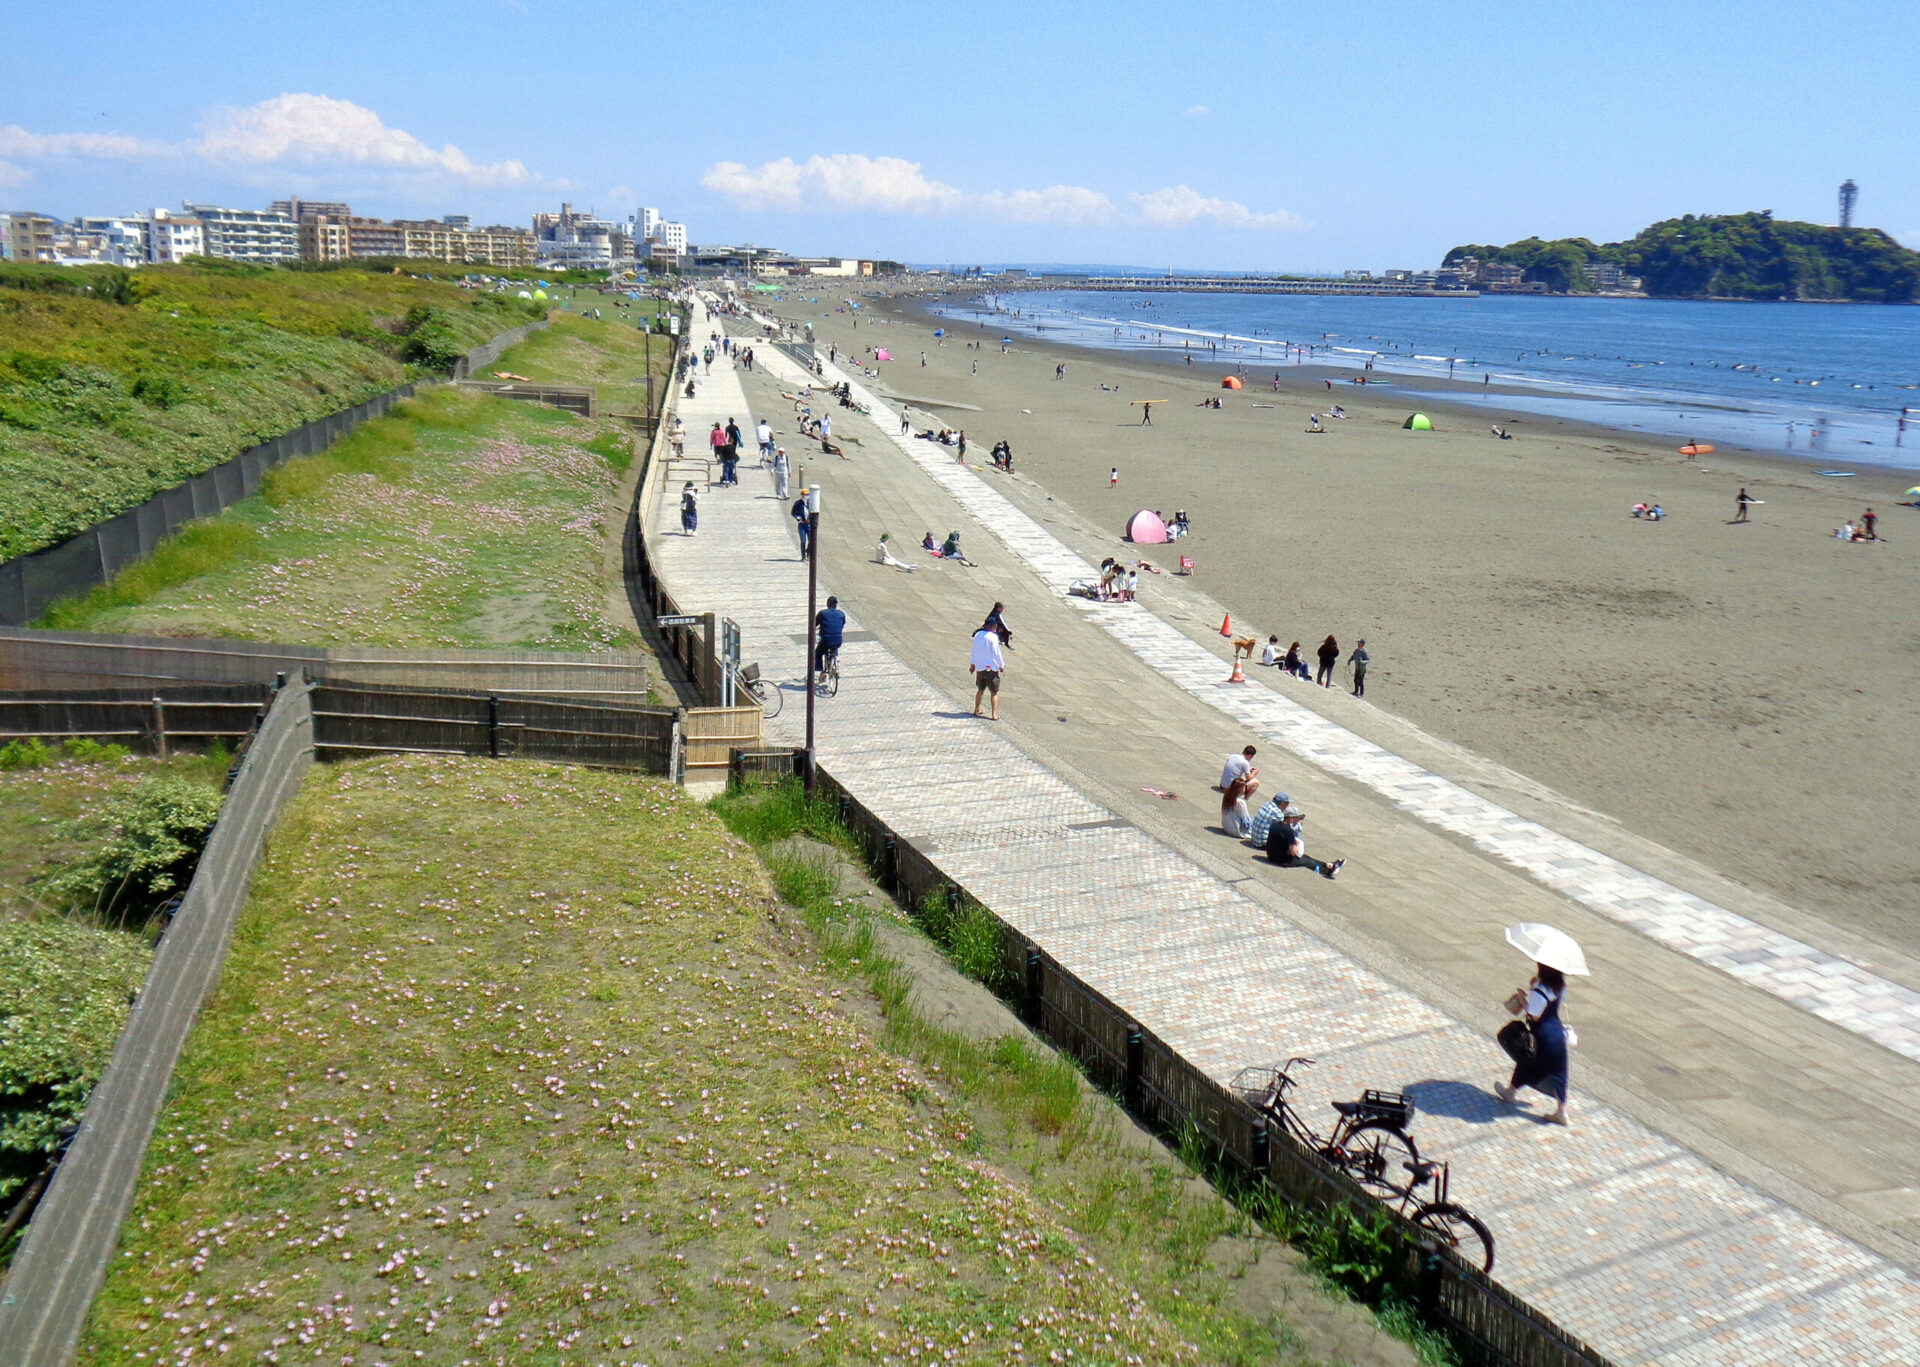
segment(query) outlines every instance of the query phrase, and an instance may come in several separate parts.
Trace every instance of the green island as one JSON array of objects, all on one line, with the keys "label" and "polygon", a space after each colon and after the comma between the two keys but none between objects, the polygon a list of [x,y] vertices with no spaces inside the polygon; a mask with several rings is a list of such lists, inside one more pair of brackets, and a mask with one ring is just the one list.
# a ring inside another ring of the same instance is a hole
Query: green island
[{"label": "green island", "polygon": [[1769,210],[1730,215],[1688,215],[1655,223],[1626,241],[1598,245],[1585,238],[1545,240],[1533,237],[1505,245],[1465,244],[1448,251],[1442,266],[1452,268],[1467,258],[1522,267],[1528,280],[1558,294],[1594,292],[1591,267],[1611,264],[1639,277],[1648,296],[1675,299],[1787,300],[1910,303],[1920,291],[1920,253],[1907,249],[1879,228],[1844,228],[1774,218]]}]

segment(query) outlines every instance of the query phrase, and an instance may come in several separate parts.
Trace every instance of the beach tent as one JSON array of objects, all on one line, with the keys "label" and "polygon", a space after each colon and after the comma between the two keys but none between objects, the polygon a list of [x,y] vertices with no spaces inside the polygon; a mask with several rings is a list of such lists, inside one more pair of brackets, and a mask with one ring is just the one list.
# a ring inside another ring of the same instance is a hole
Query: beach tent
[{"label": "beach tent", "polygon": [[936,337],[943,337],[947,334],[945,329],[937,329],[932,333]]},{"label": "beach tent", "polygon": [[1904,496],[1908,501],[1916,504],[1920,504],[1920,485],[1906,490]]},{"label": "beach tent", "polygon": [[1223,389],[1238,390],[1243,388],[1242,381],[1236,376],[1229,375],[1220,382]]},{"label": "beach tent", "polygon": [[1423,413],[1416,412],[1410,415],[1403,424],[1403,428],[1407,430],[1424,431],[1433,431],[1431,420]]},{"label": "beach tent", "polygon": [[884,348],[880,348],[875,352],[876,360],[881,361],[889,361],[892,359],[889,351]]},{"label": "beach tent", "polygon": [[1142,509],[1131,518],[1124,533],[1126,539],[1138,544],[1166,544],[1169,540],[1166,526],[1162,519],[1152,510]]},{"label": "beach tent", "polygon": [[543,300],[548,298],[547,292],[543,289],[537,289],[534,293],[533,297],[537,300]]}]

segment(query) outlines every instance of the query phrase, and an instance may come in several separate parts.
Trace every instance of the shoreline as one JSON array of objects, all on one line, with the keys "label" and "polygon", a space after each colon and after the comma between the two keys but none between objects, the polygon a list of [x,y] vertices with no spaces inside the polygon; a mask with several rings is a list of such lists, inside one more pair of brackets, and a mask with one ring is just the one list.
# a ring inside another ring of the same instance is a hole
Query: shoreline
[{"label": "shoreline", "polygon": [[[1109,535],[1112,554],[1138,557],[1119,532],[1135,509],[1188,510],[1195,528],[1177,550],[1197,560],[1196,583],[1250,632],[1313,644],[1331,630],[1344,646],[1365,635],[1374,658],[1366,703],[1539,781],[1634,831],[1833,921],[1920,950],[1910,905],[1920,866],[1908,832],[1920,821],[1920,737],[1903,721],[1920,689],[1920,628],[1910,626],[1909,587],[1920,567],[1920,524],[1894,505],[1900,471],[1829,481],[1794,457],[1727,446],[1694,463],[1639,433],[1514,412],[1515,441],[1495,441],[1486,426],[1505,417],[1450,399],[1420,401],[1438,431],[1406,432],[1400,387],[1339,385],[1340,370],[1286,366],[1281,389],[1218,390],[1219,367],[1026,337],[1005,357],[987,327],[951,327],[945,347],[931,337],[938,300],[911,295],[868,300],[858,322],[826,305],[778,307],[843,352],[884,344],[900,359],[882,365],[884,390],[972,404],[976,411],[918,408],[916,425],[963,426],[977,452],[1006,437],[1016,451],[1016,490],[1061,503]],[[1882,545],[1847,546],[1829,533],[1868,504],[1879,509]],[[1337,397],[1349,417],[1309,436],[1304,416]],[[1741,486],[1763,501],[1751,526],[1729,526]],[[1670,517],[1653,524],[1627,516],[1636,501],[1662,502]],[[1135,397],[1166,398],[1151,427],[1140,426]]]}]

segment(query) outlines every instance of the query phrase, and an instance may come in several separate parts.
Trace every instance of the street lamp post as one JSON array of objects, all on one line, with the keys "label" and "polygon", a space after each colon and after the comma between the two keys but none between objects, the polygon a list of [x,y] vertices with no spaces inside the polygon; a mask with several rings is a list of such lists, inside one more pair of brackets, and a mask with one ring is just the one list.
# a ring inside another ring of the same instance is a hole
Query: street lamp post
[{"label": "street lamp post", "polygon": [[817,600],[821,490],[816,484],[806,490],[808,583],[806,654],[805,671],[806,686],[805,761],[804,787],[807,797],[812,798],[816,789],[815,738],[815,709],[816,705],[815,664],[817,644]]}]

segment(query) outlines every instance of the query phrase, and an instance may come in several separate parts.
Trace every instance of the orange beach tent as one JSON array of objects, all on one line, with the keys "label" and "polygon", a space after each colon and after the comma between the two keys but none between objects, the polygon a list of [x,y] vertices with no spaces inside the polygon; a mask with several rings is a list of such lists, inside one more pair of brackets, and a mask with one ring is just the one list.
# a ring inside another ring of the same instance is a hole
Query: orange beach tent
[{"label": "orange beach tent", "polygon": [[1243,388],[1242,381],[1236,376],[1227,376],[1221,382],[1222,389],[1239,390]]}]

